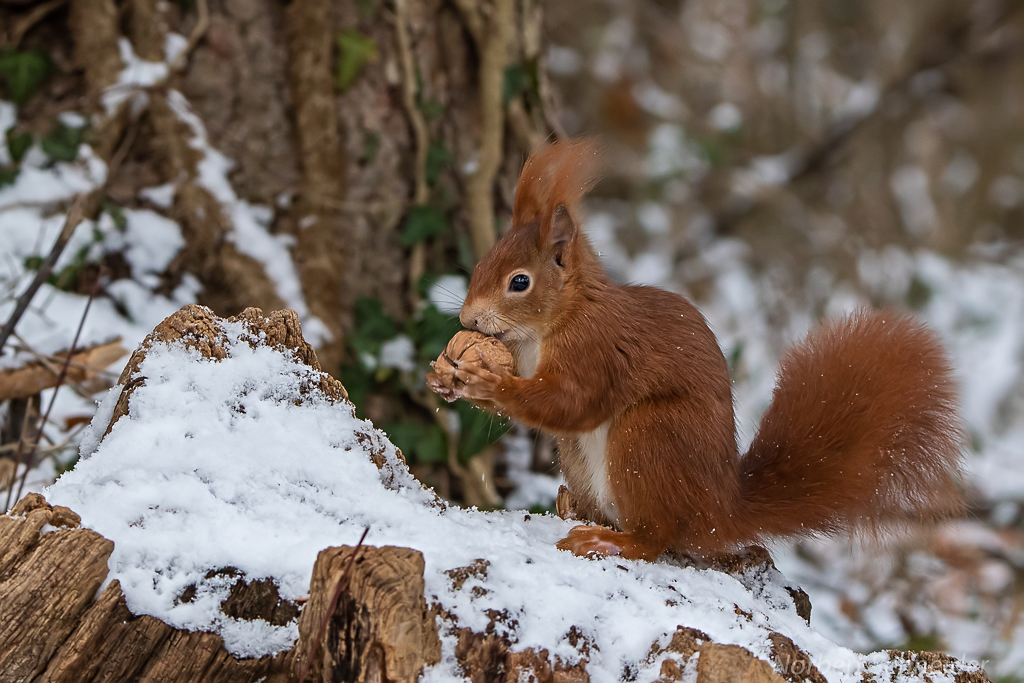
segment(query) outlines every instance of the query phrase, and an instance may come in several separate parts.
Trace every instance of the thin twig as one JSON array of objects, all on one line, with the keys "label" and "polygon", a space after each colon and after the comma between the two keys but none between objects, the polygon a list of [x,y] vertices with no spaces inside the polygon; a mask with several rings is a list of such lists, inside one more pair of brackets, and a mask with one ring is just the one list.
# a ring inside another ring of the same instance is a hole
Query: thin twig
[{"label": "thin twig", "polygon": [[103,275],[102,269],[91,290],[81,317],[70,349],[66,357],[46,411],[35,433],[31,449],[25,459],[25,470],[20,481],[15,501],[20,499],[29,472],[32,468],[35,456],[43,429],[48,421],[60,388],[67,374],[68,369],[87,317],[89,310],[94,299],[99,290]]},{"label": "thin twig", "polygon": [[[46,355],[39,352],[30,345],[19,335],[16,332],[12,334],[20,343],[22,348],[30,354],[35,357],[38,363],[48,370],[55,376],[59,377],[60,369],[59,363],[63,363],[66,359]],[[84,397],[90,396],[83,388],[80,383],[65,377],[65,381],[69,382],[78,394]],[[69,369],[73,367],[87,370],[87,366],[77,363],[69,363]]]},{"label": "thin twig", "polygon": [[41,201],[17,201],[8,203],[0,206],[0,213],[17,210],[34,208],[45,209],[49,207],[53,207],[60,204],[60,201],[46,200]]},{"label": "thin twig", "polygon": [[319,625],[316,636],[311,644],[310,652],[303,663],[299,677],[299,683],[304,683],[309,668],[315,656],[318,644],[324,637],[328,623],[333,615],[342,591],[348,587],[351,572],[364,541],[369,531],[369,526],[367,526],[353,551],[348,563],[333,592],[325,613]]},{"label": "thin twig", "polygon": [[25,16],[16,21],[13,26],[9,36],[8,47],[16,50],[24,36],[32,27],[44,18],[51,12],[67,3],[69,0],[50,0],[35,7]]},{"label": "thin twig", "polygon": [[18,322],[27,310],[34,296],[41,286],[47,279],[70,238],[85,216],[85,210],[90,198],[96,195],[95,191],[87,195],[79,195],[70,209],[63,227],[49,254],[40,266],[31,284],[19,298],[14,311],[0,332],[0,354]]},{"label": "thin twig", "polygon": [[4,508],[5,512],[11,509],[11,500],[15,481],[17,477],[17,467],[21,460],[24,452],[24,445],[26,441],[26,432],[31,424],[30,419],[32,411],[32,397],[27,398],[25,413],[23,417],[21,431],[18,439],[16,451],[13,460],[15,465],[11,472],[10,478],[6,485],[7,490],[7,494]]},{"label": "thin twig", "polygon": [[209,13],[207,0],[197,0],[197,23],[190,35],[185,48],[177,55],[175,59],[169,67],[169,75],[181,70],[184,66],[189,56],[209,28]]},{"label": "thin twig", "polygon": [[[45,448],[39,449],[38,453],[48,457],[53,457],[53,454],[62,450],[69,444],[80,429],[79,427],[74,427],[68,434],[62,442]],[[19,442],[12,442],[0,446],[0,453],[5,453],[11,451],[15,451]]]}]

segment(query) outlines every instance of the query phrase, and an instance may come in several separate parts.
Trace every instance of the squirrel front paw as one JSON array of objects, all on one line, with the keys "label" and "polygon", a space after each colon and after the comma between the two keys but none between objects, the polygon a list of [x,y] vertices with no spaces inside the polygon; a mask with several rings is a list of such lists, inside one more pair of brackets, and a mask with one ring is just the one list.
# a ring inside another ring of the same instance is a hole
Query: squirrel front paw
[{"label": "squirrel front paw", "polygon": [[475,400],[498,401],[499,387],[503,379],[511,374],[499,365],[490,363],[486,358],[478,357],[471,360],[458,360],[454,375],[463,384],[459,390],[459,397]]},{"label": "squirrel front paw", "polygon": [[449,403],[454,402],[458,397],[457,391],[453,383],[454,375],[450,372],[445,372],[435,367],[435,362],[431,362],[431,367],[435,369],[426,375],[426,383],[428,388],[438,394]]}]

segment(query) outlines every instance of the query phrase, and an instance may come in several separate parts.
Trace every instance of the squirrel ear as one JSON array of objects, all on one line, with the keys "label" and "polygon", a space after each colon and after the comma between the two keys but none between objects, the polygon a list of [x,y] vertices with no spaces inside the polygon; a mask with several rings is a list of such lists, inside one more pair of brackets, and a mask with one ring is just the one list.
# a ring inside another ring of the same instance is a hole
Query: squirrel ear
[{"label": "squirrel ear", "polygon": [[565,246],[575,237],[577,228],[574,221],[567,208],[563,205],[558,205],[551,216],[548,238],[548,243],[555,247],[555,262],[562,267],[562,256]]}]

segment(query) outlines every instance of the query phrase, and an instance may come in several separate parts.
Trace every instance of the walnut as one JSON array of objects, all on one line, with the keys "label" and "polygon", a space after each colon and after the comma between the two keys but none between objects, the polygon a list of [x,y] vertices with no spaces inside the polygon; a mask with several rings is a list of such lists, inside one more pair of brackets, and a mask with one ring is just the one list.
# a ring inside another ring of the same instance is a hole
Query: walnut
[{"label": "walnut", "polygon": [[462,360],[479,362],[484,361],[494,369],[501,368],[510,373],[513,372],[514,364],[510,351],[498,340],[475,331],[462,330],[451,339],[446,348],[432,364],[434,370],[427,375],[427,386],[451,403],[458,397],[464,382],[455,377],[456,361]]}]

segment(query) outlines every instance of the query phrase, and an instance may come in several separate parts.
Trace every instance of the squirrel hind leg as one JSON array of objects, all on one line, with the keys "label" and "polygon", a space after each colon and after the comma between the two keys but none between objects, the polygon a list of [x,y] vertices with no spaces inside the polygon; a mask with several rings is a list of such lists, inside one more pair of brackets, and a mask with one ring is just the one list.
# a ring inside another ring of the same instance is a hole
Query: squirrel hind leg
[{"label": "squirrel hind leg", "polygon": [[562,550],[567,550],[578,556],[585,557],[593,555],[618,556],[628,559],[640,559],[650,561],[657,559],[666,549],[665,545],[651,539],[643,539],[633,535],[615,531],[606,527],[581,525],[570,530],[566,537],[557,543],[557,547]]},{"label": "squirrel hind leg", "polygon": [[[670,399],[638,403],[617,419],[609,435],[606,461],[609,481],[620,518],[618,526],[628,535],[662,551],[668,548],[706,554],[726,549],[735,544],[736,536],[732,516],[739,490],[738,461],[732,427],[731,403],[719,406],[712,403],[696,404]],[[708,419],[718,410],[717,419]]]}]

